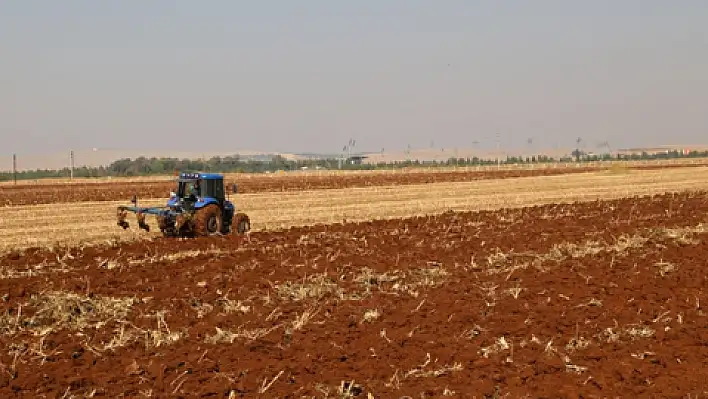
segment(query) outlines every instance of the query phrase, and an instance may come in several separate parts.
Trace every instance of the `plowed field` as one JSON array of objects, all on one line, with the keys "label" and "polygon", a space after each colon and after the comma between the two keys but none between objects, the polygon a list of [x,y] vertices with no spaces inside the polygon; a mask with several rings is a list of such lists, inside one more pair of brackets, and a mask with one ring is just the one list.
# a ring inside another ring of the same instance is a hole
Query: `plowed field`
[{"label": "plowed field", "polygon": [[220,237],[181,241],[163,240],[54,252],[33,250],[1,257],[0,396],[75,397],[355,397],[506,397],[693,397],[708,394],[708,337],[706,261],[708,254],[707,193],[686,193],[605,201],[467,213],[448,212],[440,216],[295,228],[278,232],[255,232],[245,237]]},{"label": "plowed field", "polygon": [[[240,193],[287,192],[307,190],[332,189],[397,185],[410,185],[430,183],[456,182],[538,176],[551,176],[603,170],[608,167],[590,167],[552,168],[470,171],[405,171],[390,173],[366,173],[278,175],[249,174],[235,179],[229,175],[226,181],[229,188],[234,183],[238,184]],[[112,182],[81,183],[75,184],[60,183],[0,185],[0,207],[7,206],[62,203],[89,201],[127,201],[134,193],[141,198],[165,198],[174,187],[174,182],[165,180],[153,181],[118,181]],[[648,165],[627,167],[627,169],[661,169],[704,165],[681,164],[677,165]]]}]

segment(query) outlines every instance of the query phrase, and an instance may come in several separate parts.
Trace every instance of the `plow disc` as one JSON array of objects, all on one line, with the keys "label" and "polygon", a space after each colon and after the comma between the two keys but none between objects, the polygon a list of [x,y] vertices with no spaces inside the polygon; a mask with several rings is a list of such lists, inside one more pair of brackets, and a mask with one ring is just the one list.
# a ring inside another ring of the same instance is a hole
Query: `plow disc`
[{"label": "plow disc", "polygon": [[124,229],[128,229],[130,226],[126,220],[128,212],[131,211],[135,213],[138,224],[139,227],[144,230],[150,232],[150,227],[145,221],[146,213],[159,215],[166,211],[154,208],[143,208],[123,206],[119,206],[117,212],[117,224]]},{"label": "plow disc", "polygon": [[124,229],[130,228],[129,227],[129,223],[125,220],[127,216],[127,212],[119,208],[117,212],[117,220],[118,218],[117,224]]}]

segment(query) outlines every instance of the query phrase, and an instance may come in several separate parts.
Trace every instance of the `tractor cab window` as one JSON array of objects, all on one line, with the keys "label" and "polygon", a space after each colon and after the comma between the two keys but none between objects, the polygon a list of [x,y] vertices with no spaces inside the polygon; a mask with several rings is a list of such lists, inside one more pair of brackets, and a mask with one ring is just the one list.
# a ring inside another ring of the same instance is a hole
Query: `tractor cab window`
[{"label": "tractor cab window", "polygon": [[223,199],[225,195],[223,188],[223,180],[219,179],[212,179],[205,181],[206,185],[206,195],[210,197],[215,198],[219,200]]},{"label": "tractor cab window", "polygon": [[201,186],[199,180],[187,180],[185,181],[179,181],[178,185],[177,196],[180,198],[186,198],[194,196],[199,198],[202,194]]},{"label": "tractor cab window", "polygon": [[191,183],[190,184],[189,189],[189,193],[190,195],[194,195],[196,197],[200,197],[201,195],[201,188],[199,180],[196,180]]},{"label": "tractor cab window", "polygon": [[179,181],[177,186],[176,195],[178,198],[182,198],[185,196],[185,192],[186,182],[182,181]]}]

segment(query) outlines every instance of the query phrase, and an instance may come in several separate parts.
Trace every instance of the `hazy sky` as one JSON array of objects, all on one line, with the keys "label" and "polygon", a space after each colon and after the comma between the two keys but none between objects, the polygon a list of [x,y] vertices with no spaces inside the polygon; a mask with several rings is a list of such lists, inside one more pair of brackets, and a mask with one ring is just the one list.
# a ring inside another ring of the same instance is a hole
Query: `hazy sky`
[{"label": "hazy sky", "polygon": [[405,147],[470,147],[475,140],[491,148],[498,133],[504,146],[524,147],[531,136],[539,147],[572,146],[579,135],[592,147],[606,139],[614,147],[642,144],[708,143],[708,0],[537,0],[533,1],[417,0],[334,1],[330,0],[244,1],[0,0],[0,128],[3,154],[65,151],[70,148],[143,148],[153,150],[191,150],[340,151],[350,137],[357,139],[357,151],[401,150]]}]

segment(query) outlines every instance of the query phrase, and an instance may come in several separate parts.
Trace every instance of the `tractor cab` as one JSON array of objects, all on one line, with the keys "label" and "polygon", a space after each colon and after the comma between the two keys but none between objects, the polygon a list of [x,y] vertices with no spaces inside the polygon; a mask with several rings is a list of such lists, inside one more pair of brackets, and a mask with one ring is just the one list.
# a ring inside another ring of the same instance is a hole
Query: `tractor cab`
[{"label": "tractor cab", "polygon": [[170,203],[178,204],[178,202],[194,204],[197,203],[208,203],[215,202],[221,205],[225,202],[226,198],[224,187],[224,180],[223,175],[211,173],[192,173],[186,172],[180,174],[177,183],[176,191],[172,193]]}]

